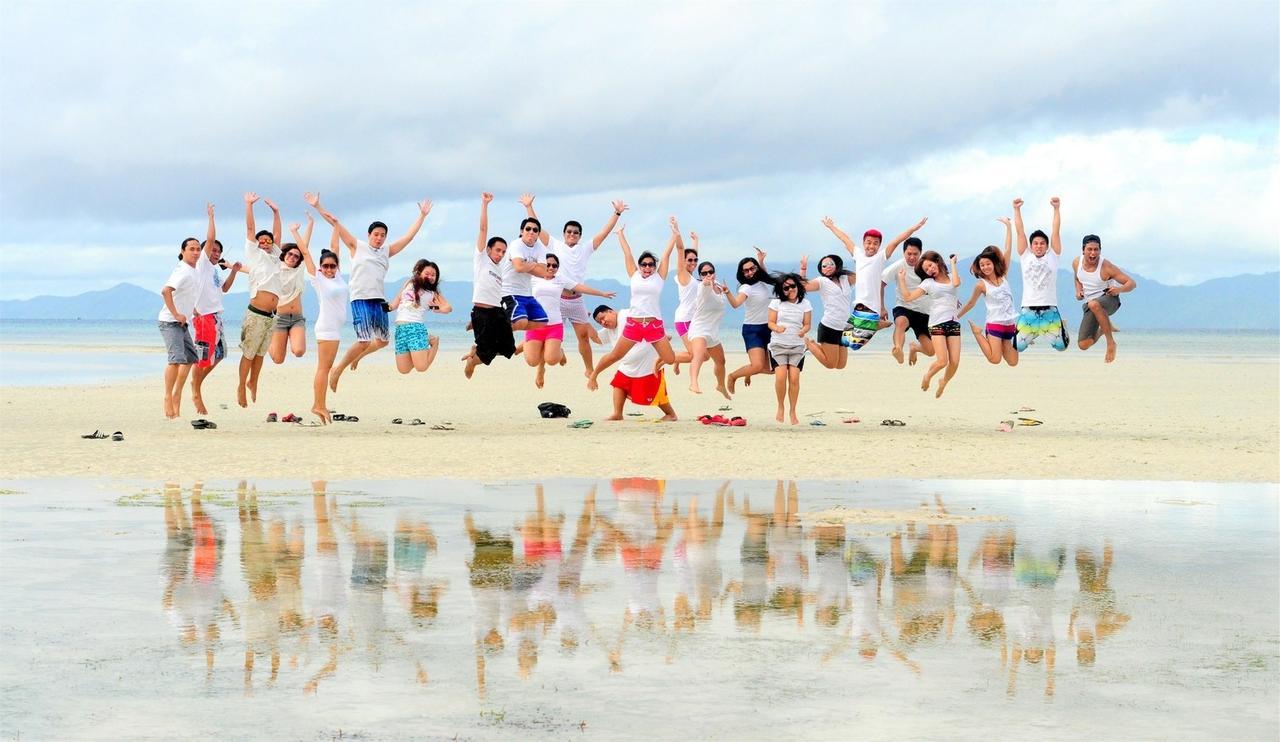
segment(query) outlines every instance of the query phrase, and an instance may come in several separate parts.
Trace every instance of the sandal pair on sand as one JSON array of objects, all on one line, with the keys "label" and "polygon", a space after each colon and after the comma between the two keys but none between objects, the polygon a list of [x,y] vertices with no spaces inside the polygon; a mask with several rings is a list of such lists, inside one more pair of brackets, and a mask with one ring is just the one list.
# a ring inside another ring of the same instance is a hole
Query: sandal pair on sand
[{"label": "sandal pair on sand", "polygon": [[96,429],[93,433],[81,435],[82,439],[92,439],[96,440],[109,438],[113,441],[119,442],[124,440],[123,432],[117,431],[110,435],[103,433]]},{"label": "sandal pair on sand", "polygon": [[[406,423],[402,418],[395,418],[390,423],[398,425],[417,426],[426,425],[425,422],[417,418],[412,419]],[[446,421],[442,423],[431,425],[431,430],[444,431],[452,431],[457,429],[450,422]]]},{"label": "sandal pair on sand", "polygon": [[738,416],[727,418],[722,415],[704,415],[698,417],[698,421],[705,425],[710,425],[724,427],[743,427],[747,425],[747,421],[743,418]]},{"label": "sandal pair on sand", "polygon": [[896,427],[902,427],[906,425],[904,421],[896,419],[884,419],[880,424],[881,426]]},{"label": "sandal pair on sand", "polygon": [[217,429],[217,424],[206,419],[200,418],[201,419],[192,420],[191,424],[193,428],[198,430],[211,429]]},{"label": "sandal pair on sand", "polygon": [[1043,425],[1043,422],[1037,419],[1023,417],[1019,417],[1015,420],[1007,420],[1001,421],[996,430],[999,432],[1011,432],[1015,426],[1025,426],[1030,427]]}]

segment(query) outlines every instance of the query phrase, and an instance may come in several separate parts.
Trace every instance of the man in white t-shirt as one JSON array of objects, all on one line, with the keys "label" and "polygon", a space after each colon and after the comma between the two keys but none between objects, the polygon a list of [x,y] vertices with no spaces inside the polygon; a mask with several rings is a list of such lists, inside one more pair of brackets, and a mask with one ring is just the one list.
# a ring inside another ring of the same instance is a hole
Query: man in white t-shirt
[{"label": "man in white t-shirt", "polygon": [[1017,198],[1013,200],[1014,218],[1017,237],[1017,252],[1021,267],[1023,284],[1022,309],[1017,320],[1016,348],[1020,354],[1039,337],[1046,336],[1055,350],[1064,351],[1070,344],[1069,334],[1057,307],[1057,274],[1062,247],[1060,235],[1060,198],[1052,197],[1049,202],[1053,209],[1052,236],[1046,236],[1042,230],[1035,230],[1028,241],[1021,212],[1023,199]]},{"label": "man in white t-shirt", "polygon": [[[539,236],[548,254],[555,254],[560,260],[560,278],[575,284],[586,283],[588,262],[593,254],[611,233],[622,213],[628,209],[628,205],[619,199],[612,202],[613,212],[602,229],[593,237],[589,249],[580,242],[583,228],[580,222],[573,220],[566,221],[563,230],[563,241],[550,236],[549,230],[541,230]],[[594,367],[590,339],[591,327],[583,295],[571,290],[565,290],[561,296],[561,315],[564,320],[572,323],[578,342],[578,348],[584,363],[585,375],[589,377]],[[538,219],[533,207],[534,193],[525,193],[519,200],[526,208],[528,217]]]},{"label": "man in white t-shirt", "polygon": [[[223,246],[217,239],[202,244],[202,254],[195,267],[199,283],[199,292],[195,305],[195,315],[192,325],[197,353],[199,357],[191,374],[191,391],[193,404],[199,414],[209,414],[202,400],[202,385],[204,380],[226,355],[223,316],[223,295],[230,291],[237,274],[242,268],[241,261],[229,266],[222,260]],[[218,269],[230,269],[229,275],[224,279]]]},{"label": "man in white t-shirt", "polygon": [[[606,420],[615,421],[622,420],[625,402],[629,399],[635,404],[646,406],[658,406],[664,414],[662,421],[674,421],[678,419],[667,394],[664,375],[661,369],[657,368],[659,357],[652,343],[636,343],[622,358],[611,384],[613,388],[613,412]],[[603,328],[598,332],[601,343],[611,348],[615,346],[622,333],[620,328],[626,325],[627,311],[618,312],[606,305],[600,305],[592,313],[593,318]]]},{"label": "man in white t-shirt", "polygon": [[896,248],[926,224],[927,217],[897,236],[882,249],[882,235],[878,230],[870,229],[864,233],[862,246],[857,246],[847,234],[836,226],[830,217],[825,217],[822,222],[844,245],[853,258],[855,265],[855,287],[849,326],[843,333],[842,344],[854,351],[863,347],[882,326],[888,326],[888,315],[883,309],[884,286],[882,276],[886,264]]},{"label": "man in white t-shirt", "polygon": [[[907,329],[913,331],[916,336],[916,345],[923,354],[933,356],[932,341],[929,330],[929,311],[931,299],[927,296],[904,302],[900,295],[892,311],[894,331],[891,354],[900,365],[904,359],[903,350]],[[884,285],[896,285],[899,269],[906,268],[906,283],[909,290],[914,292],[922,280],[914,270],[922,253],[923,242],[918,238],[913,236],[903,242],[903,257],[889,264],[882,273],[882,293]]]},{"label": "man in white t-shirt", "polygon": [[339,237],[349,250],[353,259],[348,277],[348,283],[352,317],[357,339],[338,365],[331,370],[329,380],[330,389],[336,392],[341,375],[349,367],[354,371],[363,357],[386,346],[389,342],[388,305],[385,299],[385,282],[390,260],[412,242],[432,209],[432,200],[426,199],[417,204],[419,213],[408,231],[399,239],[386,244],[388,226],[379,220],[369,224],[367,241],[359,240],[330,212],[321,206],[318,193],[307,192],[303,197],[338,233]]},{"label": "man in white t-shirt", "polygon": [[482,201],[477,241],[473,259],[473,306],[470,314],[474,343],[469,353],[463,357],[465,377],[470,379],[479,364],[488,365],[498,356],[511,358],[516,349],[510,321],[503,308],[503,278],[508,269],[508,243],[500,236],[488,237],[488,207],[493,199],[493,193],[485,192],[481,194]]},{"label": "man in white t-shirt", "polygon": [[[189,328],[189,323],[194,319],[196,303],[200,292],[200,281],[195,268],[198,261],[204,259],[197,238],[190,237],[182,241],[178,262],[161,290],[163,305],[157,317],[158,328],[166,346],[167,360],[164,377],[164,409],[167,419],[174,419],[180,415],[181,392],[193,363],[199,359]],[[216,239],[213,204],[207,204],[208,223],[206,243],[214,243]]]},{"label": "man in white t-shirt", "polygon": [[[545,263],[546,249],[540,238],[542,231],[541,223],[536,217],[528,216],[521,221],[518,237],[508,246],[506,271],[503,277],[502,289],[503,293],[502,304],[514,331],[544,328],[549,320],[546,311],[532,295],[532,277],[548,278]],[[520,199],[522,204],[527,199],[531,205],[532,195],[526,194]]]}]

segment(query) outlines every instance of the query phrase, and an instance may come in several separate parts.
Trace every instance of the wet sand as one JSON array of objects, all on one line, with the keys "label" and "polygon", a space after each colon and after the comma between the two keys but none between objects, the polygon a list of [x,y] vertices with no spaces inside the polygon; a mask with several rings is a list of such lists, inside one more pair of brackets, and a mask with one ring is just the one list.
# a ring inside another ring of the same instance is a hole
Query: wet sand
[{"label": "wet sand", "polygon": [[[188,421],[197,417],[188,397],[177,422],[162,417],[160,356],[154,378],[95,386],[5,388],[0,413],[1,477],[53,476],[359,478],[585,476],[638,475],[695,478],[737,477],[835,479],[895,478],[1280,481],[1280,360],[1252,358],[1183,359],[1121,354],[1115,365],[1103,365],[1101,348],[1062,354],[1034,348],[1016,369],[990,366],[966,345],[959,374],[940,400],[918,388],[923,369],[898,366],[878,338],[876,347],[854,355],[843,372],[824,369],[810,359],[802,376],[799,427],[777,424],[772,377],[760,377],[728,402],[714,393],[709,364],[703,374],[704,395],[689,393],[686,375],[667,377],[680,422],[655,424],[656,408],[617,423],[602,422],[610,410],[610,388],[587,392],[576,355],[566,367],[549,370],[546,389],[535,389],[532,370],[518,359],[478,369],[474,380],[465,380],[455,353],[443,353],[427,374],[398,375],[385,349],[345,376],[329,407],[361,419],[317,429],[264,421],[268,412],[304,414],[310,409],[314,355],[264,369],[258,403],[244,411],[235,405],[235,354],[206,381],[205,398],[218,430],[194,431]],[[568,420],[538,418],[537,403],[559,401],[596,424],[587,430],[568,429]],[[749,421],[744,429],[701,426],[695,418],[726,404]],[[1044,425],[1000,433],[996,426],[1022,407]],[[79,438],[94,430],[125,433],[124,443]],[[417,427],[389,424],[396,417],[428,423]],[[902,419],[905,427],[882,427],[882,419]],[[431,425],[449,421],[455,431],[432,431]],[[730,355],[730,370],[744,361],[743,354]]]}]

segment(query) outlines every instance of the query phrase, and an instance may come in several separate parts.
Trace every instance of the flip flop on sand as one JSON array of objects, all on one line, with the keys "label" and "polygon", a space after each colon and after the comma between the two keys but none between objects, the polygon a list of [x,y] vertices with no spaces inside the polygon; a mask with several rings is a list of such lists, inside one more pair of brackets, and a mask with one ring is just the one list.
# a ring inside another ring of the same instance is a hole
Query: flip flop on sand
[{"label": "flip flop on sand", "polygon": [[629,412],[625,414],[630,417],[638,417],[643,416],[644,413],[638,412]]},{"label": "flip flop on sand", "polygon": [[810,426],[820,427],[828,425],[822,419],[814,419],[809,422]]},{"label": "flip flop on sand", "polygon": [[728,411],[732,410],[732,406],[730,405],[725,405],[718,408],[719,411]]},{"label": "flip flop on sand", "polygon": [[124,440],[124,436],[122,432],[116,430],[111,436],[111,440],[119,442]]},{"label": "flip flop on sand", "polygon": [[999,432],[1003,432],[1005,433],[1012,432],[1014,425],[1014,420],[1005,420],[1000,422],[1000,423],[996,429]]},{"label": "flip flop on sand", "polygon": [[267,415],[266,422],[270,423],[274,423],[278,421],[278,416],[276,412],[272,412]]},{"label": "flip flop on sand", "polygon": [[728,422],[728,426],[739,427],[743,427],[747,426],[747,422],[744,418],[740,417],[732,417]]},{"label": "flip flop on sand", "polygon": [[856,417],[850,417],[842,419],[842,423],[850,424],[851,423],[859,423],[860,419]]},{"label": "flip flop on sand", "polygon": [[213,422],[202,418],[190,421],[193,428],[198,430],[211,429],[216,429],[217,425]]},{"label": "flip flop on sand", "polygon": [[593,425],[593,421],[586,419],[580,419],[567,425],[567,427],[575,429],[584,429],[589,428]]},{"label": "flip flop on sand", "polygon": [[401,418],[396,418],[391,421],[391,424],[395,424],[398,425],[403,424],[403,419]]},{"label": "flip flop on sand", "polygon": [[457,429],[451,425],[453,424],[445,422],[445,423],[431,425],[431,430],[440,431],[453,431]]},{"label": "flip flop on sand", "polygon": [[82,439],[106,439],[110,437],[106,434],[102,433],[98,430],[96,430],[90,434],[86,434],[81,436]]},{"label": "flip flop on sand", "polygon": [[330,411],[332,421],[345,421],[348,417],[344,414]]},{"label": "flip flop on sand", "polygon": [[297,415],[293,413],[288,413],[283,417],[279,420],[284,423],[301,423],[301,418]]},{"label": "flip flop on sand", "polygon": [[896,419],[886,419],[881,422],[881,426],[896,427],[902,427],[906,425],[906,422]]},{"label": "flip flop on sand", "polygon": [[1025,417],[1019,417],[1017,424],[1020,426],[1038,426],[1043,425],[1043,422],[1039,420]]},{"label": "flip flop on sand", "polygon": [[405,424],[412,426],[420,426],[425,424],[421,419],[415,418]]}]

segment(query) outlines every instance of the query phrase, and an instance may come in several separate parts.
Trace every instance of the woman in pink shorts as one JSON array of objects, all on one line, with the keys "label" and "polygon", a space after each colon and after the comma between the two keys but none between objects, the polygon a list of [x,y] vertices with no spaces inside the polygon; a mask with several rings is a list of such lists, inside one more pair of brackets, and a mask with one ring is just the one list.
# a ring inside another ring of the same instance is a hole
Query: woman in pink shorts
[{"label": "woman in pink shorts", "polygon": [[988,362],[997,366],[1002,360],[1011,367],[1018,365],[1019,356],[1016,344],[1018,310],[1015,305],[1007,274],[1012,248],[1012,236],[1009,218],[1000,218],[1006,229],[1005,247],[1002,253],[994,245],[984,248],[973,261],[970,272],[979,280],[970,298],[956,316],[962,317],[975,306],[980,295],[985,298],[986,309],[985,328],[980,328],[975,322],[969,321],[970,329]]},{"label": "woman in pink shorts", "polygon": [[536,276],[532,278],[532,295],[544,308],[548,317],[546,325],[526,330],[522,351],[527,363],[538,368],[535,383],[539,389],[544,386],[546,364],[559,365],[565,363],[562,348],[564,328],[560,298],[563,291],[569,291],[612,299],[617,293],[596,289],[585,284],[575,284],[559,276],[560,258],[553,253],[548,253],[545,258],[548,275],[546,279]]},{"label": "woman in pink shorts", "polygon": [[617,233],[623,252],[624,266],[630,278],[631,303],[626,323],[613,349],[598,362],[588,379],[587,386],[590,391],[598,388],[597,378],[603,371],[623,357],[637,343],[651,343],[663,363],[674,364],[675,355],[661,319],[660,300],[662,289],[668,272],[670,257],[679,236],[676,219],[671,217],[672,232],[660,262],[649,250],[641,253],[638,264],[633,258],[630,246],[625,236],[625,226],[618,228]]}]

